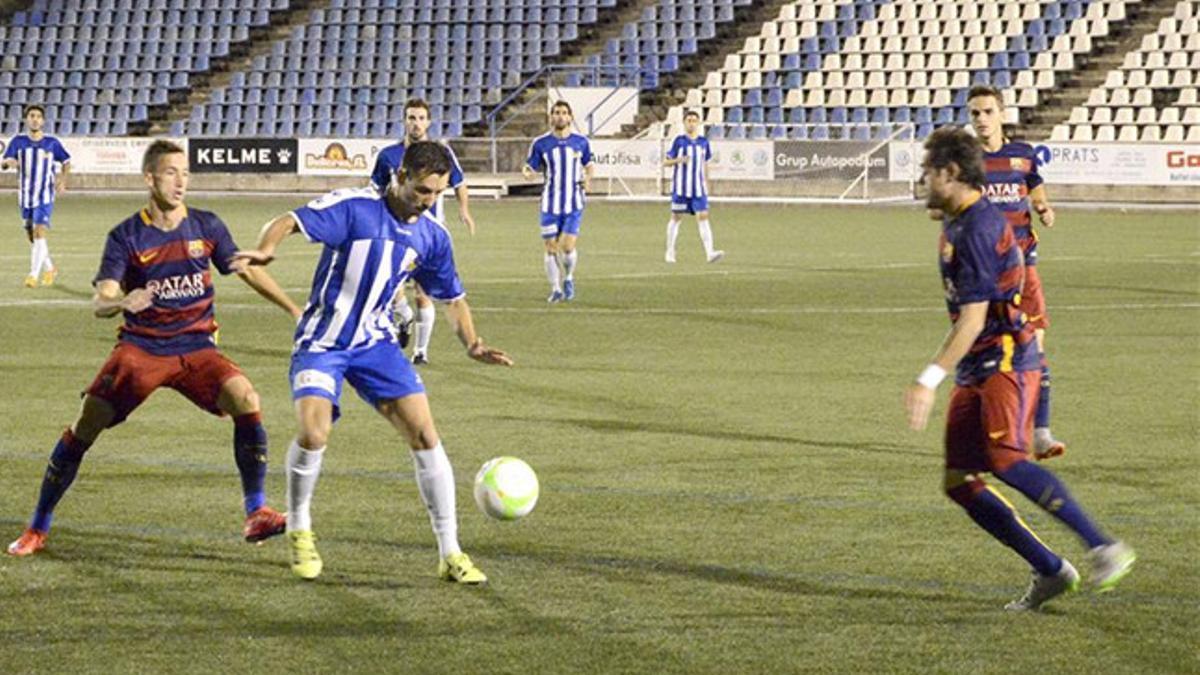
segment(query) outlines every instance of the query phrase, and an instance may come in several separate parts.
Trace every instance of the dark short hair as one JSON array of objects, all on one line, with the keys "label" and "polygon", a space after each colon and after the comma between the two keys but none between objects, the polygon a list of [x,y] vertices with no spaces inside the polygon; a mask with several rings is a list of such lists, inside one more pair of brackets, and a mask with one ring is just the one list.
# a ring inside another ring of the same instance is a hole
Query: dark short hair
[{"label": "dark short hair", "polygon": [[430,107],[426,101],[420,98],[409,98],[404,105],[404,113],[407,114],[408,109],[419,108],[424,109],[429,117],[432,117]]},{"label": "dark short hair", "polygon": [[432,174],[442,175],[450,173],[452,164],[448,150],[442,144],[432,141],[420,141],[406,148],[402,162],[401,169],[407,177],[419,179]]},{"label": "dark short hair", "polygon": [[142,169],[143,173],[153,173],[157,167],[160,158],[166,155],[185,152],[181,146],[173,142],[163,139],[159,139],[152,142],[145,151],[143,156]]},{"label": "dark short hair", "polygon": [[1004,102],[1002,94],[1000,90],[994,87],[985,85],[979,85],[971,88],[968,93],[967,97],[967,101],[980,97],[984,97],[989,96],[994,98],[1000,108],[1004,108]]},{"label": "dark short hair", "polygon": [[934,131],[926,140],[924,145],[926,166],[936,169],[944,169],[952,163],[959,167],[958,181],[981,190],[986,181],[983,163],[982,148],[977,138],[958,127],[950,125],[942,127]]},{"label": "dark short hair", "polygon": [[551,114],[555,110],[561,107],[566,108],[567,112],[573,116],[573,111],[571,105],[565,100],[560,99],[553,104],[551,108]]},{"label": "dark short hair", "polygon": [[700,118],[700,114],[697,110],[693,109],[685,110],[684,117],[685,119],[689,117],[693,117]]},{"label": "dark short hair", "polygon": [[22,119],[28,117],[29,113],[35,111],[40,112],[45,118],[45,109],[42,105],[38,104],[29,104],[24,108],[22,115]]}]

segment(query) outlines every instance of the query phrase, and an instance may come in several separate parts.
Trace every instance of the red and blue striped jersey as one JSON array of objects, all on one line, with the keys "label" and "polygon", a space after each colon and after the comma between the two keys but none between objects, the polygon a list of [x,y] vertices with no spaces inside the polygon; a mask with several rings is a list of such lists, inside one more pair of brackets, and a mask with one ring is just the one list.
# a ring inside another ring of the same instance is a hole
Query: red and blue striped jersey
[{"label": "red and blue striped jersey", "polygon": [[237,248],[225,224],[214,213],[189,208],[182,222],[170,232],[152,226],[149,214],[144,208],[111,230],[106,241],[102,263],[93,283],[108,279],[118,281],[125,293],[144,287],[153,293],[153,305],[139,313],[124,312],[124,322],[119,331],[119,339],[131,343],[155,355],[176,355],[214,346],[217,327],[213,306],[214,294],[210,266],[215,266],[221,274],[230,274],[229,264]]},{"label": "red and blue striped jersey", "polygon": [[967,386],[979,383],[995,372],[1037,370],[1040,365],[1032,328],[1019,308],[1024,272],[1023,257],[1012,228],[997,207],[985,198],[980,198],[956,216],[944,219],[939,245],[940,267],[950,319],[956,323],[962,305],[988,302],[987,318],[983,329],[968,353],[958,364],[956,381],[961,385]]},{"label": "red and blue striped jersey", "polygon": [[995,152],[984,152],[985,179],[984,194],[1002,213],[1011,226],[1024,252],[1027,266],[1036,264],[1037,235],[1032,226],[1032,209],[1028,194],[1045,181],[1038,172],[1039,162],[1033,147],[1027,143],[1010,141]]}]

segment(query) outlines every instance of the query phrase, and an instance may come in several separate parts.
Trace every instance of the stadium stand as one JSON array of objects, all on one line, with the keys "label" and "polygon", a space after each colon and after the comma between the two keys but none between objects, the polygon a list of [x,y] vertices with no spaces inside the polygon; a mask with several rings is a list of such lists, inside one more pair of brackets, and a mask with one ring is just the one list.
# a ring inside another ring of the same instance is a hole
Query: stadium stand
[{"label": "stadium stand", "polygon": [[1200,2],[1180,1],[1171,17],[1162,19],[1156,32],[1144,37],[1139,49],[1127,53],[1121,66],[1108,72],[1102,85],[1091,90],[1085,106],[1074,107],[1067,122],[1056,126],[1051,136],[1052,140],[1103,141],[1141,141],[1200,142],[1200,103],[1197,99],[1197,88],[1200,84]]},{"label": "stadium stand", "polygon": [[[169,129],[173,135],[350,136],[396,137],[402,130],[402,101],[417,95],[432,104],[435,136],[458,137],[542,66],[561,62],[584,28],[596,28],[601,10],[618,6],[616,0],[323,0],[315,10],[304,0],[36,0],[0,28],[0,107],[5,135],[19,131],[21,107],[34,101],[46,105],[53,132],[62,135],[120,135],[145,132],[172,103],[178,107]],[[1055,140],[1200,141],[1196,88],[1200,83],[1200,1],[1185,0],[1094,86],[1077,80],[1082,68],[1099,68],[1095,55],[1114,33],[1129,30],[1128,16],[1156,0],[1014,0],[1010,2],[962,2],[947,0],[813,0],[768,4],[749,0],[648,0],[621,3],[637,16],[581,60],[584,64],[637,69],[642,89],[653,90],[729,42],[715,39],[754,5],[774,16],[742,44],[665,114],[668,124],[679,123],[685,108],[698,108],[712,136],[771,138],[886,138],[894,125],[912,124],[921,138],[941,124],[966,121],[965,94],[973,84],[990,84],[1005,90],[1011,122],[1041,121],[1048,99],[1063,100],[1064,87],[1091,92],[1045,126]],[[567,74],[567,86],[612,84],[598,71]],[[302,16],[288,34],[280,16]],[[239,64],[229,56],[252,53]]]},{"label": "stadium stand", "polygon": [[271,13],[287,7],[287,0],[168,0],[164,3],[147,0],[37,0],[30,9],[14,13],[10,25],[0,26],[0,102],[4,103],[3,134],[15,134],[21,127],[20,111],[26,103],[44,104],[54,133],[62,135],[126,135],[134,125],[148,121],[149,107],[166,105],[172,93],[186,91],[192,74],[210,69],[210,59],[228,54],[232,45],[248,40],[251,27],[269,25]]}]

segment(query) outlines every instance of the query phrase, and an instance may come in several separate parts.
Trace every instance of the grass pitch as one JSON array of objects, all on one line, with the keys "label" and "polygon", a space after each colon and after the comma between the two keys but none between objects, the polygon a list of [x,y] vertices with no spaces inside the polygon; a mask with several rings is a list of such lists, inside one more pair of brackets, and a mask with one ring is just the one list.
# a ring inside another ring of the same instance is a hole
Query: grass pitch
[{"label": "grass pitch", "polygon": [[[1051,465],[1104,527],[1137,547],[1141,562],[1114,594],[1065,597],[1039,615],[1008,615],[1001,610],[1027,583],[1024,563],[979,530],[940,491],[943,391],[932,430],[917,435],[906,430],[900,395],[948,329],[935,264],[937,227],[916,208],[714,206],[713,226],[727,261],[706,266],[691,220],[682,227],[678,265],[661,262],[665,206],[593,202],[585,218],[576,303],[548,308],[533,202],[474,201],[478,237],[452,223],[459,265],[481,334],[516,357],[511,371],[467,360],[441,316],[424,373],[438,425],[457,472],[461,540],[492,581],[485,589],[454,588],[435,579],[436,552],[405,446],[385,422],[347,390],[313,507],[326,573],[314,584],[291,578],[282,540],[254,547],[240,542],[240,489],[232,458],[232,428],[165,389],[95,445],[59,509],[48,550],[32,559],[0,558],[0,640],[4,672],[365,672],[548,673],[939,672],[1197,673],[1200,530],[1196,464],[1200,394],[1200,235],[1193,212],[1060,210],[1058,227],[1043,234],[1041,262],[1053,324],[1049,334],[1055,430],[1071,450]],[[32,510],[46,457],[113,342],[115,322],[90,317],[89,286],[107,230],[141,205],[141,198],[68,195],[56,209],[50,250],[63,271],[57,288],[22,290],[29,257],[11,205],[0,268],[0,371],[4,383],[0,427],[0,522],[6,544],[20,532]],[[222,349],[245,369],[261,393],[272,449],[269,499],[283,508],[282,455],[294,428],[286,378],[292,324],[234,278],[218,279]],[[488,521],[471,503],[469,483],[481,462],[503,453],[524,457],[540,474],[543,496],[532,516],[514,524]],[[196,196],[193,205],[218,211],[243,247],[252,245],[260,224],[304,200]],[[318,248],[293,237],[271,270],[297,300],[306,295]],[[1082,564],[1081,544],[1033,505],[1002,487],[1051,546]]]}]

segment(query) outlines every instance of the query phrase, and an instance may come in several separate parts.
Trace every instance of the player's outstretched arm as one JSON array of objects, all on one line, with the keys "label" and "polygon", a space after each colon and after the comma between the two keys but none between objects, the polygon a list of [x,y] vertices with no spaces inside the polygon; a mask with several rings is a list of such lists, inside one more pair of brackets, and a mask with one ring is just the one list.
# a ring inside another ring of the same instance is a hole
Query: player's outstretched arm
[{"label": "player's outstretched arm", "polygon": [[248,266],[260,265],[265,266],[274,260],[276,248],[282,241],[292,234],[299,231],[299,226],[293,214],[289,213],[278,217],[263,227],[256,248],[236,252],[230,262],[234,272],[241,274]]},{"label": "player's outstretched arm", "polygon": [[487,346],[482,338],[476,333],[470,308],[464,296],[446,303],[446,310],[454,324],[456,333],[461,342],[467,349],[468,357],[481,362],[495,365],[512,366],[514,361],[502,350]]},{"label": "player's outstretched arm", "polygon": [[260,266],[247,266],[241,271],[237,272],[239,278],[252,288],[260,295],[279,307],[296,319],[301,317],[302,311],[279,285],[266,269]]},{"label": "player's outstretched arm", "polygon": [[937,386],[947,373],[953,372],[960,360],[966,355],[985,326],[988,305],[987,301],[962,305],[959,315],[930,364],[926,368],[906,390],[904,400],[910,428],[919,431],[924,429],[928,422],[935,398]]},{"label": "player's outstretched arm", "polygon": [[96,292],[93,297],[94,315],[98,318],[108,318],[125,311],[136,314],[150,307],[153,303],[153,293],[145,288],[134,289],[127,294],[122,294],[119,282],[111,279],[102,279],[95,284]]}]

